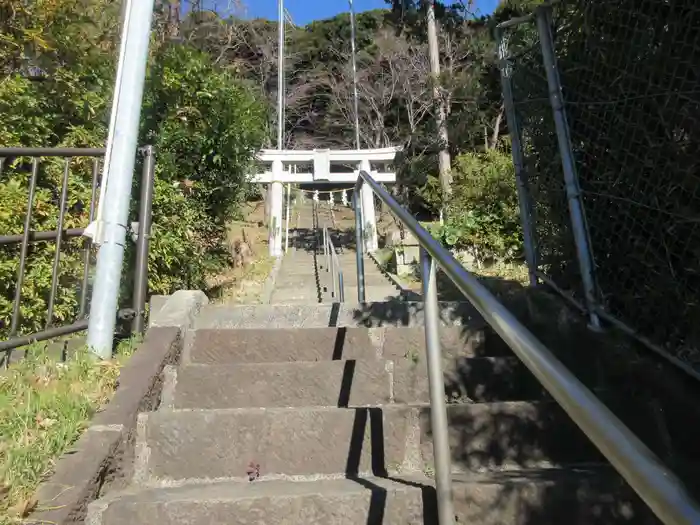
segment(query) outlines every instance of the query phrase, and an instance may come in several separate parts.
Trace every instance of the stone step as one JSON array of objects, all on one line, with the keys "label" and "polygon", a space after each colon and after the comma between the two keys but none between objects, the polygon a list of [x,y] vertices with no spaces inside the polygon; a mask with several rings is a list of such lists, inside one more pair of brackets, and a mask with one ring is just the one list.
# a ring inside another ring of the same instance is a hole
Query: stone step
[{"label": "stone step", "polygon": [[[443,361],[444,386],[447,402],[452,403],[483,403],[497,401],[539,400],[549,396],[537,380],[516,357],[464,357],[444,356]],[[421,354],[420,361],[414,357],[410,360],[405,359],[393,362],[392,377],[393,403],[430,403],[426,361]]]},{"label": "stone step", "polygon": [[[403,297],[401,291],[395,286],[388,281],[385,280],[385,284],[378,286],[365,286],[365,297],[366,301],[375,302],[398,300]],[[346,300],[349,298],[356,299],[358,296],[358,290],[357,286],[345,285],[345,296]]]},{"label": "stone step", "polygon": [[295,287],[281,287],[275,286],[269,302],[274,305],[295,304],[319,304],[319,293],[316,287],[303,286]]},{"label": "stone step", "polygon": [[290,275],[279,274],[276,279],[275,287],[280,289],[285,288],[289,288],[316,289],[316,277],[314,273],[306,275],[302,274]]},{"label": "stone step", "polygon": [[[432,465],[432,444],[429,408],[393,405],[376,408],[257,408],[214,410],[163,410],[139,415],[135,483],[147,485],[222,479],[245,480],[247,467],[251,461],[261,464],[261,477],[265,479],[302,479],[321,476],[364,475],[371,473],[419,473]],[[601,455],[554,402],[505,402],[467,405],[452,405],[448,407],[449,436],[454,470],[467,472],[494,469],[534,468],[601,461]]]},{"label": "stone step", "polygon": [[[368,329],[356,327],[341,328],[267,329],[215,329],[202,328],[186,332],[183,362],[197,364],[229,364],[335,360],[346,359],[385,359],[395,361],[405,360],[425,363],[425,333],[423,328],[410,328],[387,327]],[[475,325],[473,327],[443,326],[440,330],[441,353],[448,364],[459,358],[486,356],[513,356],[512,352],[504,345],[498,336]]]},{"label": "stone step", "polygon": [[[203,307],[194,321],[194,328],[302,328],[340,326],[362,326],[366,327],[389,326],[420,326],[424,325],[423,303],[394,300],[360,304],[348,302],[341,304],[324,304],[301,306],[267,305],[208,305]],[[440,319],[443,324],[465,326],[477,320],[483,326],[483,321],[474,307],[468,302],[440,302]],[[348,300],[354,296],[346,291]]]},{"label": "stone step", "polygon": [[86,522],[92,525],[182,525],[246,525],[250,524],[289,525],[425,525],[424,512],[431,512],[434,516],[434,490],[426,478],[393,478],[367,477],[354,479],[325,479],[298,482],[281,480],[248,482],[223,482],[177,487],[155,488],[118,494],[90,505]]},{"label": "stone step", "polygon": [[391,362],[370,360],[332,361],[225,365],[195,365],[183,366],[178,370],[171,366],[165,369],[166,385],[171,387],[163,392],[163,405],[168,408],[185,409],[205,409],[263,407],[293,407],[316,406],[330,407],[349,406],[365,406],[391,403]]},{"label": "stone step", "polygon": [[[165,374],[167,387],[163,394],[163,407],[179,409],[206,409],[260,407],[295,407],[312,406],[335,407],[384,405],[391,403],[430,403],[425,361],[420,363],[402,359],[398,361],[355,360],[227,365],[187,365],[180,368],[166,367]],[[445,365],[445,388],[448,399],[453,402],[496,401],[544,398],[543,389],[530,373],[514,358],[461,358]]]},{"label": "stone step", "polygon": [[588,466],[590,467],[534,469],[529,470],[492,472],[480,474],[453,475],[454,508],[459,524],[490,525],[560,525],[569,523],[591,525],[660,525],[660,522],[621,477],[609,466]]},{"label": "stone step", "polygon": [[[391,282],[382,274],[378,272],[365,273],[365,286],[384,286],[391,285]],[[357,286],[357,275],[353,272],[344,271],[343,276],[343,280],[346,287],[353,286]],[[319,274],[321,281],[324,285],[329,286],[332,284],[332,278],[330,273],[321,270]]]}]

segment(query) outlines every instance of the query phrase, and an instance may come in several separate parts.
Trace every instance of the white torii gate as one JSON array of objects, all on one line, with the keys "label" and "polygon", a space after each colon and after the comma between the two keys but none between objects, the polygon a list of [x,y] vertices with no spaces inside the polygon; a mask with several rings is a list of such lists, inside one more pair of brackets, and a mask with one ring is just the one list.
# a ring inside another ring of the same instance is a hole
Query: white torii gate
[{"label": "white torii gate", "polygon": [[[268,149],[258,152],[257,159],[270,167],[262,173],[253,175],[252,182],[270,184],[269,196],[270,204],[270,221],[269,244],[270,255],[277,258],[283,255],[282,242],[283,188],[284,183],[301,184],[324,183],[356,183],[360,170],[370,173],[378,183],[396,183],[396,176],[394,172],[372,170],[372,165],[384,165],[393,162],[400,147],[359,150],[334,150],[326,149],[304,150],[276,150]],[[373,193],[369,186],[363,185],[360,196],[364,230],[366,234],[363,249],[367,252],[378,249],[378,243]],[[349,173],[331,173],[331,163],[344,163],[357,165],[357,170]],[[307,164],[313,162],[313,172],[294,172],[290,169],[292,165]]]}]

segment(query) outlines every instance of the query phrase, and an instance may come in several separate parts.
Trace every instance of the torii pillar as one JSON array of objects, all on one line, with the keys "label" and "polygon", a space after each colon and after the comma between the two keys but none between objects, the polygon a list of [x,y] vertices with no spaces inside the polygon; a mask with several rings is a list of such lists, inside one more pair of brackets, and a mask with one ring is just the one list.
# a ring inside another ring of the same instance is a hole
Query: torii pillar
[{"label": "torii pillar", "polygon": [[282,231],[283,217],[284,193],[284,188],[282,180],[284,179],[284,170],[282,160],[276,159],[272,163],[272,179],[268,197],[270,205],[269,230],[269,234],[268,243],[270,256],[275,257],[281,257],[283,254]]},{"label": "torii pillar", "polygon": [[[376,214],[374,202],[374,194],[369,185],[364,184],[361,189],[360,193],[363,228],[364,252],[375,252],[378,248],[378,240],[376,220]],[[362,159],[359,165],[359,170],[372,174],[370,162],[368,159]]]}]

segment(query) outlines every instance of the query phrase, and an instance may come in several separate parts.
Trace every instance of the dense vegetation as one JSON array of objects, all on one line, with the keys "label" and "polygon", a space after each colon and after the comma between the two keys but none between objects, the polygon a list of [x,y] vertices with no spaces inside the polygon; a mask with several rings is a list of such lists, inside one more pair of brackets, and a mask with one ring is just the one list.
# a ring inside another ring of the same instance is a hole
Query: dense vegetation
[{"label": "dense vegetation", "polygon": [[[193,45],[170,40],[166,15],[162,8],[157,11],[149,65],[149,73],[142,116],[141,144],[154,144],[157,155],[157,172],[150,260],[150,290],[154,293],[170,293],[178,288],[203,288],[205,273],[225,262],[222,240],[225,221],[236,214],[249,189],[245,177],[253,152],[263,141],[265,104],[235,71],[218,66],[209,55]],[[12,0],[0,4],[0,146],[45,146],[104,147],[115,71],[120,14],[119,3],[108,0],[39,0],[35,2]],[[30,250],[21,306],[23,332],[44,327],[55,244],[35,242]],[[0,233],[21,234],[27,201],[30,159],[5,159],[0,186]],[[61,258],[59,291],[54,314],[55,323],[70,320],[76,315],[82,271],[82,239],[67,242]],[[37,231],[55,231],[64,161],[42,160],[31,228]],[[71,163],[65,228],[85,227],[88,220],[92,165],[91,159],[75,158]],[[9,326],[18,266],[18,246],[4,246],[0,252],[0,334],[5,335]],[[127,268],[124,299],[130,297]]]}]

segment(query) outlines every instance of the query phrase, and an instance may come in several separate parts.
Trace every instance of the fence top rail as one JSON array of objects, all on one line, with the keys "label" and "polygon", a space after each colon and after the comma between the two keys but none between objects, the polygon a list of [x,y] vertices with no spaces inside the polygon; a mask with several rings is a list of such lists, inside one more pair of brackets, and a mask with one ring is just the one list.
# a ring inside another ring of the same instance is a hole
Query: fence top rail
[{"label": "fence top rail", "polygon": [[0,148],[0,158],[28,156],[29,157],[103,157],[106,152],[106,148],[68,148],[20,147],[12,147],[8,148]]},{"label": "fence top rail", "polygon": [[539,381],[659,518],[666,524],[687,525],[700,523],[700,506],[688,493],[682,482],[587,388],[474,276],[465,270],[452,254],[436,241],[427,230],[378,183],[365,171],[361,171],[354,189],[358,192],[363,184],[368,184],[376,195],[390,208],[393,213],[414,235],[423,249],[433,257],[437,264],[503,339]]}]

